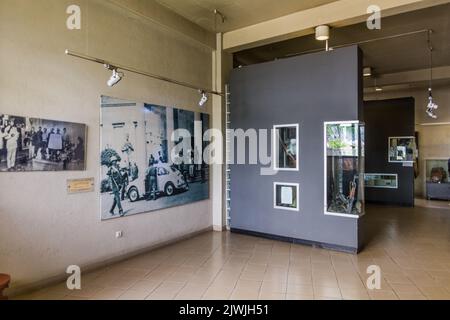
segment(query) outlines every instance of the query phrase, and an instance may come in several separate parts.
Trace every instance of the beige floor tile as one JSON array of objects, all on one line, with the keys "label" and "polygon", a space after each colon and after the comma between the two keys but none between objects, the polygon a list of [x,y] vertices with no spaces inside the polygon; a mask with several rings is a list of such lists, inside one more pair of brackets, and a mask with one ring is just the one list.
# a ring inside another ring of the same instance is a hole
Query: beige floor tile
[{"label": "beige floor tile", "polygon": [[312,285],[298,285],[289,283],[287,287],[287,294],[290,294],[304,296],[313,296],[314,292],[313,287]]},{"label": "beige floor tile", "polygon": [[115,288],[104,288],[91,297],[91,300],[117,300],[125,291],[126,290]]},{"label": "beige floor tile", "polygon": [[268,293],[286,293],[287,289],[287,284],[286,282],[272,281],[263,281],[261,287],[261,292]]},{"label": "beige floor tile", "polygon": [[117,299],[120,300],[145,300],[146,297],[149,296],[150,293],[146,290],[127,290]]},{"label": "beige floor tile", "polygon": [[150,293],[156,289],[162,282],[161,281],[145,280],[139,280],[133,284],[130,288],[130,290],[143,291],[147,291]]},{"label": "beige floor tile", "polygon": [[391,290],[368,290],[369,295],[372,300],[397,300],[399,299],[397,295]]},{"label": "beige floor tile", "polygon": [[290,294],[286,294],[286,300],[314,300],[314,296],[312,295],[302,295]]},{"label": "beige floor tile", "polygon": [[367,290],[363,289],[347,288],[341,288],[340,291],[341,289],[342,298],[345,300],[369,300],[370,298],[368,293]]},{"label": "beige floor tile", "polygon": [[313,287],[314,291],[314,297],[322,297],[333,298],[337,298],[341,299],[342,297],[340,290],[338,287],[331,287],[319,286],[315,286]]},{"label": "beige floor tile", "polygon": [[286,294],[280,293],[266,293],[260,292],[259,296],[259,300],[266,300],[270,301],[277,300],[285,300],[286,298]]}]

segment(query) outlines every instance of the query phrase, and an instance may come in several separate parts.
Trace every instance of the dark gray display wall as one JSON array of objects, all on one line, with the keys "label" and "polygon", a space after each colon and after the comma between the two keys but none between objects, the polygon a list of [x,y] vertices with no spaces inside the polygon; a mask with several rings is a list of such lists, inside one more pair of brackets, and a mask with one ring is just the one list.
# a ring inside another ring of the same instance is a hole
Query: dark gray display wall
[{"label": "dark gray display wall", "polygon": [[414,206],[414,168],[411,166],[405,166],[401,163],[388,163],[388,138],[399,136],[415,136],[415,103],[414,98],[402,98],[398,99],[368,101],[364,102],[364,120],[366,127],[366,154],[365,169],[366,173],[381,173],[398,174],[398,189],[370,188],[366,188],[365,193],[367,202],[374,202],[384,204],[389,204],[407,206]]},{"label": "dark gray display wall", "polygon": [[[324,142],[323,125],[324,121],[343,121],[360,119],[362,108],[362,74],[361,53],[358,47],[354,46],[327,52],[323,52],[295,57],[233,70],[230,83],[231,101],[231,127],[235,129],[272,129],[274,125],[299,123],[299,172],[281,172],[273,176],[261,176],[260,171],[261,165],[231,165],[231,229],[237,232],[245,231],[263,235],[277,236],[292,240],[303,240],[343,250],[356,251],[358,247],[358,219],[324,215]],[[299,183],[299,212],[274,209],[273,202],[273,182]]]}]

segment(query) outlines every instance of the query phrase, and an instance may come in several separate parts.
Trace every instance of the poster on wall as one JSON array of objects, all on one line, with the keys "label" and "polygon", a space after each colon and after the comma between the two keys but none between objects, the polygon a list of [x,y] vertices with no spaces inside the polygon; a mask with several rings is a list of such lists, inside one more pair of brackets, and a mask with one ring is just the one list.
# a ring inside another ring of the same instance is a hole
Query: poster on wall
[{"label": "poster on wall", "polygon": [[101,219],[105,220],[158,210],[209,199],[209,167],[203,160],[203,153],[206,146],[201,137],[209,128],[209,115],[196,112],[102,96],[101,101]]},{"label": "poster on wall", "polygon": [[78,171],[85,170],[85,147],[87,126],[83,124],[44,119],[10,115],[0,113],[0,172],[48,171]]}]

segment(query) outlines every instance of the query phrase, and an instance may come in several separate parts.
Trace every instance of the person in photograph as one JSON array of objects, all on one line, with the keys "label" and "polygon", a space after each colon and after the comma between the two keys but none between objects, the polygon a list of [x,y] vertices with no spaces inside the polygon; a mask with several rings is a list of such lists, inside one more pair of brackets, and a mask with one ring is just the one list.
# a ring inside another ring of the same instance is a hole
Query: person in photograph
[{"label": "person in photograph", "polygon": [[31,143],[33,147],[34,151],[33,158],[36,158],[39,151],[40,151],[42,143],[42,127],[38,127],[38,131],[34,133],[31,138]]},{"label": "person in photograph", "polygon": [[28,155],[28,159],[31,160],[35,157],[35,145],[33,141],[34,137],[36,136],[36,132],[34,126],[33,128],[32,126],[30,131],[26,133],[26,141],[25,143],[28,147],[29,154]]},{"label": "person in photograph", "polygon": [[48,142],[49,134],[47,128],[43,128],[42,137],[41,154],[42,159],[45,160],[47,159],[48,152],[47,150],[48,146]]},{"label": "person in photograph", "polygon": [[122,176],[118,162],[118,158],[114,156],[111,159],[111,164],[107,174],[112,193],[113,193],[113,204],[110,210],[110,214],[114,216],[116,206],[119,210],[119,215],[122,216],[124,215],[123,209],[121,203]]},{"label": "person in photograph", "polygon": [[12,171],[15,167],[17,152],[19,135],[19,131],[18,131],[16,126],[15,125],[14,119],[11,119],[8,126],[6,127],[5,131],[6,135],[5,137],[6,141],[7,157],[7,167],[8,171]]},{"label": "person in photograph", "polygon": [[77,137],[77,143],[74,150],[74,160],[80,161],[84,161],[84,141],[81,137]]},{"label": "person in photograph", "polygon": [[132,154],[135,150],[133,146],[129,140],[130,139],[130,135],[127,133],[125,136],[125,142],[121,150],[126,156],[126,166],[129,170],[131,167],[131,156]]},{"label": "person in photograph", "polygon": [[5,155],[5,136],[6,138],[5,128],[3,125],[0,125],[0,165]]},{"label": "person in photograph", "polygon": [[157,167],[155,166],[157,162],[153,159],[154,160],[151,159],[149,163],[149,167],[147,171],[147,176],[148,190],[149,192],[147,198],[148,201],[153,200],[157,200]]},{"label": "person in photograph", "polygon": [[71,144],[71,138],[69,134],[68,133],[66,128],[63,128],[62,134],[63,148],[63,149],[70,148]]},{"label": "person in photograph", "polygon": [[62,137],[59,127],[55,132],[55,128],[53,128],[50,133],[49,136],[48,143],[48,147],[50,154],[50,160],[55,162],[58,161],[58,156],[61,151],[63,146]]}]

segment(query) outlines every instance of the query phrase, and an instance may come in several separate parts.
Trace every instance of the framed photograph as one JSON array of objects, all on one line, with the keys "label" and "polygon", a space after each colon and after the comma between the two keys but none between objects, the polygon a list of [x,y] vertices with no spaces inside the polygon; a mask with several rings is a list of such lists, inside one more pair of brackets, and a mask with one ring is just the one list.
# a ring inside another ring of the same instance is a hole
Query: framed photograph
[{"label": "framed photograph", "polygon": [[398,189],[398,175],[396,174],[385,174],[387,173],[379,174],[373,173],[367,174],[365,174],[365,187],[368,188],[379,188]]},{"label": "framed photograph", "polygon": [[298,201],[299,191],[299,184],[293,183],[288,183],[274,182],[274,208],[284,210],[299,211],[299,205]]},{"label": "framed photograph", "polygon": [[[203,156],[205,148],[209,145],[202,138],[209,128],[209,115],[180,109],[126,100],[103,96],[101,102],[101,183],[100,187],[101,211],[101,219],[105,220],[149,212],[209,199],[209,167]],[[181,133],[190,133],[186,137]],[[200,139],[200,144],[196,143]]]},{"label": "framed photograph", "polygon": [[289,125],[275,125],[273,128],[273,164],[274,170],[283,171],[298,171],[299,169],[298,157],[299,151],[299,124],[291,124]]},{"label": "framed photograph", "polygon": [[388,147],[389,153],[388,155],[390,163],[413,163],[415,158],[416,144],[415,137],[411,136],[409,137],[389,137],[388,143]]},{"label": "framed photograph", "polygon": [[7,172],[50,171],[82,171],[86,169],[85,166],[87,126],[83,124],[22,116],[0,114],[0,172]]}]

